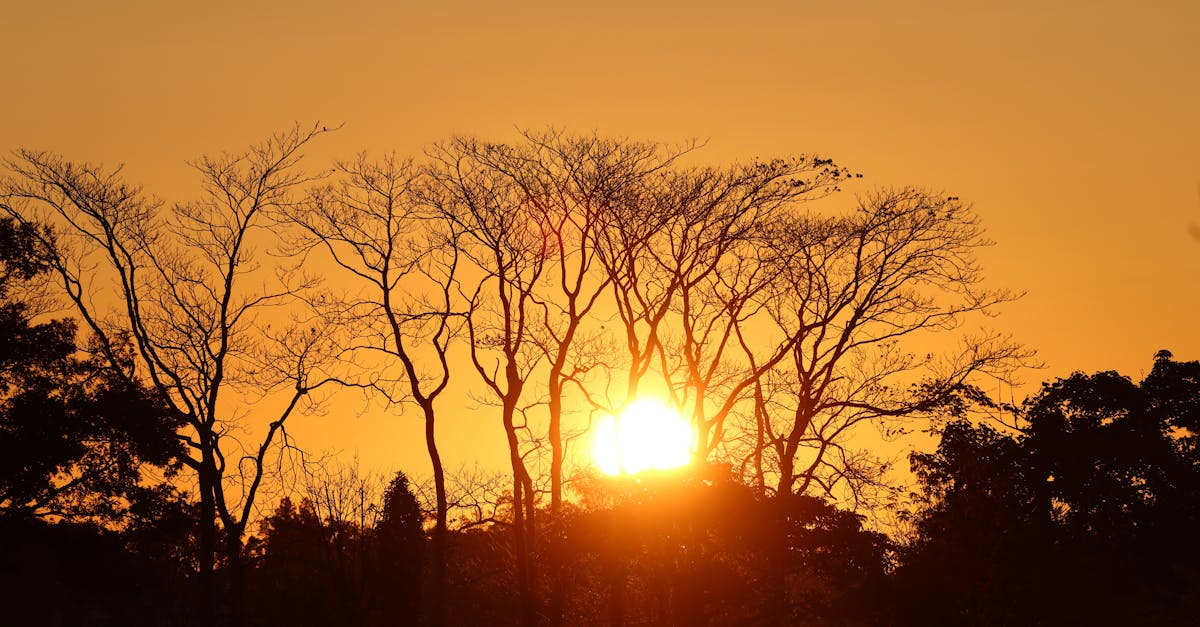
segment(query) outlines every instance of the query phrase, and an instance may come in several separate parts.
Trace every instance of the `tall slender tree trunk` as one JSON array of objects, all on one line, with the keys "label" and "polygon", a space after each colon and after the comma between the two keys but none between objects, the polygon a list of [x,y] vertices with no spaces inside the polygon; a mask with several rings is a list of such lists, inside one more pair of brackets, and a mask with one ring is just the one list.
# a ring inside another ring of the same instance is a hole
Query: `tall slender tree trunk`
[{"label": "tall slender tree trunk", "polygon": [[435,418],[433,405],[431,400],[423,404],[425,419],[425,436],[427,449],[433,470],[436,505],[436,520],[431,544],[432,554],[432,580],[430,588],[430,601],[429,622],[435,627],[440,627],[444,622],[444,605],[446,581],[446,547],[448,531],[448,508],[444,469],[436,443],[435,434]]},{"label": "tall slender tree trunk", "polygon": [[562,389],[561,380],[552,376],[549,387],[549,421],[548,436],[550,440],[552,452],[551,467],[551,514],[548,532],[545,534],[547,551],[548,569],[550,576],[550,595],[549,622],[552,627],[559,627],[563,624],[565,600],[565,578],[562,572],[563,557],[562,550],[562,504],[564,448],[561,431],[562,409]]},{"label": "tall slender tree trunk", "polygon": [[520,625],[531,627],[535,624],[534,595],[532,580],[532,567],[527,539],[525,513],[523,506],[524,498],[524,483],[519,476],[519,472],[514,462],[514,481],[513,496],[514,518],[513,523],[514,545],[516,558]]},{"label": "tall slender tree trunk", "polygon": [[215,580],[216,528],[216,517],[215,494],[213,488],[214,481],[213,454],[209,447],[204,447],[199,472],[200,508],[198,522],[199,526],[198,569],[198,611],[201,624],[207,627],[216,627],[216,604],[217,600]]},{"label": "tall slender tree trunk", "polygon": [[226,529],[225,557],[229,574],[229,596],[230,612],[229,626],[234,627],[242,627],[246,624],[245,609],[245,576],[242,552],[241,529]]},{"label": "tall slender tree trunk", "polygon": [[790,497],[794,483],[794,454],[789,454],[785,452],[779,461],[779,476],[776,487],[776,498],[781,500]]},{"label": "tall slender tree trunk", "polygon": [[514,482],[513,499],[515,544],[521,624],[527,627],[532,627],[536,624],[537,600],[534,587],[535,577],[532,555],[535,539],[536,498],[532,480],[522,458],[515,417],[524,382],[518,374],[515,355],[508,353],[505,377],[508,391],[503,395],[502,419],[506,434]]},{"label": "tall slender tree trunk", "polygon": [[806,389],[806,394],[801,400],[801,404],[794,413],[792,430],[785,441],[780,458],[780,474],[777,486],[776,497],[781,500],[792,496],[795,484],[795,459],[799,449],[801,439],[811,424],[813,419],[812,403]]}]

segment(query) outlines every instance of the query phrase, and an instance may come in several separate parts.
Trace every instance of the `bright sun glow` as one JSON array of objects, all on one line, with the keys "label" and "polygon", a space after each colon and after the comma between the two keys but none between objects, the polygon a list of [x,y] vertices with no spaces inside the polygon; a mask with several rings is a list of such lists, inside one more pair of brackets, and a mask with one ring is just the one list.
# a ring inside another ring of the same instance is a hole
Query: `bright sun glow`
[{"label": "bright sun glow", "polygon": [[609,475],[632,474],[651,469],[662,470],[686,465],[690,460],[693,436],[690,424],[674,410],[659,401],[651,400],[638,400],[627,406],[621,413],[619,418],[605,417],[596,428],[592,454],[601,471]]}]

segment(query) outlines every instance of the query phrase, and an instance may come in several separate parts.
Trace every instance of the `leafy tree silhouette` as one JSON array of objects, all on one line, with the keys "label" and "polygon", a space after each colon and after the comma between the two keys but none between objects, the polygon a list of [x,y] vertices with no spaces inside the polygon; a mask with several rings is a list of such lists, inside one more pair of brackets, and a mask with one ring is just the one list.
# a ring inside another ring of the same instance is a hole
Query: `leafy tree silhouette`
[{"label": "leafy tree silhouette", "polygon": [[[35,323],[28,299],[36,299],[36,294],[25,293],[22,285],[44,271],[29,225],[19,225],[9,218],[0,220],[0,518],[46,518],[117,523],[129,513],[130,503],[139,499],[155,499],[168,496],[168,488],[142,485],[143,462],[174,470],[182,446],[173,433],[178,426],[152,392],[119,374],[111,364],[77,354],[75,323],[69,319]],[[14,290],[26,297],[19,300],[8,296]]]},{"label": "leafy tree silhouette", "polygon": [[381,518],[375,531],[378,544],[379,563],[375,578],[380,594],[383,624],[394,625],[418,624],[421,614],[421,598],[422,568],[425,537],[422,525],[423,513],[412,490],[407,475],[398,471],[385,492]]},{"label": "leafy tree silhouette", "polygon": [[261,537],[253,537],[248,545],[257,565],[249,577],[259,618],[269,625],[417,625],[421,620],[422,552],[425,540],[422,524],[423,514],[404,474],[397,473],[378,507],[380,519],[373,527],[330,515],[323,518],[307,497],[298,503],[287,497],[259,524]]},{"label": "leafy tree silhouette", "polygon": [[[149,390],[115,372],[112,364],[79,353],[75,340],[77,326],[70,320],[35,322],[42,286],[38,281],[45,269],[37,244],[38,227],[0,218],[0,607],[10,624],[147,624],[179,617],[184,577],[177,558],[189,527],[182,496],[166,483],[153,484],[147,477],[175,470],[181,445],[174,432],[178,425]],[[161,468],[150,474],[150,464]]]},{"label": "leafy tree silhouette", "polygon": [[337,606],[335,595],[337,575],[332,563],[334,547],[329,545],[324,522],[317,516],[311,502],[306,499],[297,504],[285,496],[271,514],[259,523],[262,538],[253,538],[247,546],[257,565],[250,579],[251,598],[259,599],[258,610],[269,624],[303,626],[332,624],[343,618],[336,614]]},{"label": "leafy tree silhouette", "polygon": [[923,623],[1026,624],[1085,621],[1162,624],[1194,617],[1200,584],[1200,545],[1194,533],[1200,512],[1200,468],[1196,454],[1196,411],[1200,402],[1200,362],[1175,362],[1168,351],[1158,352],[1151,372],[1139,385],[1114,372],[1075,375],[1046,384],[1021,407],[1019,430],[1006,432],[960,420],[947,424],[936,452],[911,457],[926,500],[918,518],[918,535],[898,576],[902,599],[929,600],[931,591],[938,590],[942,603],[909,603],[905,609],[910,620]]}]

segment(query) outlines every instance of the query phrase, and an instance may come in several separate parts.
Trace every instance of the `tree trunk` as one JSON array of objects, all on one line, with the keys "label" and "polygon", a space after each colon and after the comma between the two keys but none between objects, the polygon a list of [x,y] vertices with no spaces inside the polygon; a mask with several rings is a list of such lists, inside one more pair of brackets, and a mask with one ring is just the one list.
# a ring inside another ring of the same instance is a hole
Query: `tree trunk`
[{"label": "tree trunk", "polygon": [[535,623],[534,600],[531,569],[530,548],[527,543],[525,512],[523,507],[524,495],[524,484],[514,461],[513,508],[513,521],[514,547],[516,559],[520,624],[526,627],[532,627]]},{"label": "tree trunk", "polygon": [[563,624],[565,599],[564,577],[562,571],[563,554],[561,549],[563,469],[564,451],[561,430],[562,406],[562,386],[559,377],[552,377],[549,386],[549,422],[548,435],[552,449],[551,470],[551,511],[549,531],[546,535],[547,563],[551,586],[550,595],[549,622],[552,627],[559,627]]},{"label": "tree trunk", "polygon": [[523,382],[517,373],[515,360],[510,354],[506,369],[507,392],[503,399],[502,417],[507,439],[514,482],[513,499],[513,518],[521,624],[530,627],[536,624],[536,599],[534,587],[535,580],[532,556],[535,537],[534,531],[536,504],[532,481],[520,452],[520,444],[515,421],[516,406],[522,390]]},{"label": "tree trunk", "polygon": [[231,627],[242,627],[246,624],[244,603],[245,593],[245,581],[243,565],[241,557],[242,546],[240,529],[227,529],[225,553],[229,575],[229,598],[230,616],[229,623]]},{"label": "tree trunk", "polygon": [[204,447],[199,473],[200,507],[198,522],[199,526],[198,551],[198,613],[200,624],[206,627],[216,627],[216,606],[217,598],[214,574],[216,547],[216,510],[213,486],[214,482],[213,455],[211,449]]},{"label": "tree trunk", "polygon": [[446,580],[446,554],[448,505],[447,500],[444,470],[435,439],[435,416],[431,400],[424,405],[426,446],[433,470],[436,504],[436,521],[431,542],[432,556],[432,580],[430,586],[430,600],[429,623],[435,627],[440,627],[444,621],[444,603]]},{"label": "tree trunk", "polygon": [[779,461],[779,476],[776,488],[776,499],[785,499],[791,495],[792,490],[794,483],[794,454],[789,454],[785,452]]}]

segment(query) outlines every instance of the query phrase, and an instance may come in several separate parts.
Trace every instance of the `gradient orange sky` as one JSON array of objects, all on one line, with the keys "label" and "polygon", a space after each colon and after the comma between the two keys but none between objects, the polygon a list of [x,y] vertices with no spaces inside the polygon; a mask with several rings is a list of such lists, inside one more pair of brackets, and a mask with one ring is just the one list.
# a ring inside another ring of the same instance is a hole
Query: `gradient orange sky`
[{"label": "gradient orange sky", "polygon": [[[45,1],[5,0],[0,25],[0,149],[46,148],[76,159],[126,164],[126,174],[162,197],[185,200],[195,195],[197,179],[183,162],[204,153],[238,150],[295,121],[345,123],[344,130],[321,139],[309,166],[362,150],[410,153],[457,132],[510,140],[514,127],[558,126],[643,139],[709,141],[700,158],[713,162],[819,151],[865,174],[868,185],[916,184],[972,201],[997,245],[983,254],[991,284],[1028,291],[993,323],[1037,350],[1047,369],[1023,374],[1031,383],[1081,370],[1117,369],[1139,379],[1160,347],[1183,359],[1200,359],[1200,240],[1188,230],[1200,220],[1200,2],[1012,2],[976,9],[959,2],[409,2]],[[356,453],[369,468],[425,470],[418,419],[331,414],[299,430],[309,448]],[[498,423],[485,451],[456,432],[479,427],[451,417],[441,429],[448,466],[505,459]]]}]

